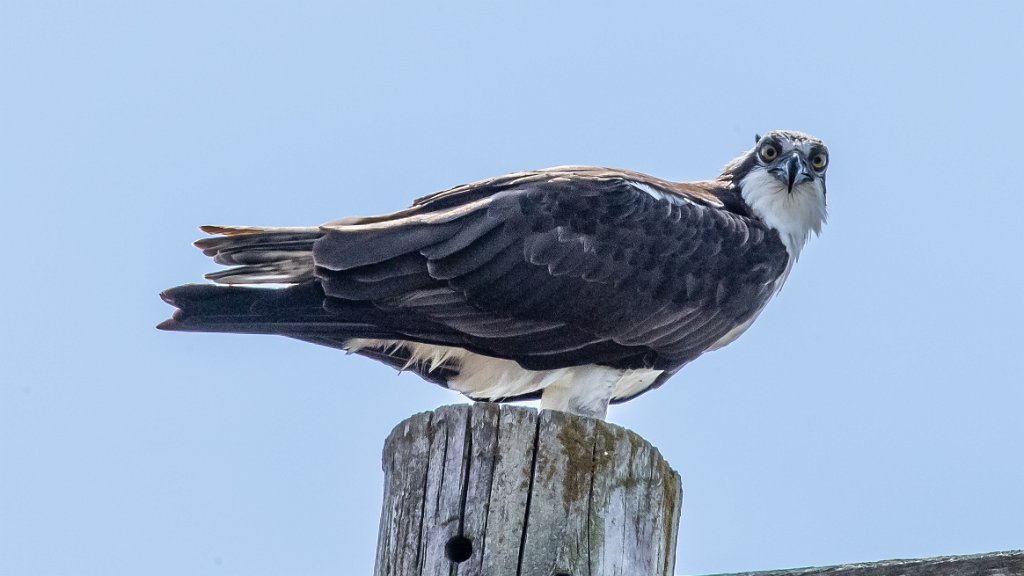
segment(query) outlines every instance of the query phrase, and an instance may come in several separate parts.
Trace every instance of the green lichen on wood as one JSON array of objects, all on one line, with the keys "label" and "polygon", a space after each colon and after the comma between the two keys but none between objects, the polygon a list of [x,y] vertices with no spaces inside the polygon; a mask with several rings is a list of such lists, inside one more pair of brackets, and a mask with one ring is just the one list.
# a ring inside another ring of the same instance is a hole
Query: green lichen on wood
[{"label": "green lichen on wood", "polygon": [[[589,493],[594,469],[594,438],[587,430],[581,418],[575,417],[568,417],[558,434],[562,454],[565,458],[563,485],[563,503],[567,510],[571,503],[582,499],[583,495]],[[556,467],[552,466],[552,473]]]},{"label": "green lichen on wood", "polygon": [[[662,519],[663,527],[662,532],[664,539],[663,550],[670,551],[676,542],[678,526],[676,512],[679,508],[681,493],[681,482],[678,475],[661,456],[655,448],[654,451],[656,458],[652,458],[658,467],[661,479],[663,515]],[[669,564],[673,562],[673,555],[667,554],[665,558],[666,564],[666,572],[672,568]]]},{"label": "green lichen on wood", "polygon": [[641,479],[633,473],[637,456],[642,450],[650,450],[650,445],[638,435],[627,430],[619,428],[620,436],[624,437],[629,443],[629,448],[627,464],[625,468],[627,473],[618,478],[616,486],[622,488],[627,491],[631,491],[637,487]]},{"label": "green lichen on wood", "polygon": [[[558,467],[564,474],[562,481],[563,504],[568,510],[572,503],[580,504],[586,501],[588,515],[586,527],[590,556],[600,558],[606,538],[608,506],[622,494],[645,494],[637,505],[659,520],[666,573],[670,572],[673,554],[666,552],[674,546],[676,535],[675,517],[680,495],[678,477],[653,446],[638,435],[615,425],[568,416],[560,423],[558,437],[561,455],[565,459],[560,466],[551,466],[551,473]],[[638,525],[615,528],[639,531]],[[640,515],[632,521],[642,522]]]}]

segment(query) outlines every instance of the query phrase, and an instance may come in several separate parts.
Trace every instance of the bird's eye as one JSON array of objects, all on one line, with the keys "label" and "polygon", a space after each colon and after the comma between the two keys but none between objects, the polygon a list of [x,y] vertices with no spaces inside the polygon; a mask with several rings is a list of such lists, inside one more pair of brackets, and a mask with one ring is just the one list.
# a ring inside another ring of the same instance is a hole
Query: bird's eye
[{"label": "bird's eye", "polygon": [[759,155],[763,161],[770,162],[777,158],[779,154],[779,148],[774,144],[767,144],[759,149]]},{"label": "bird's eye", "polygon": [[823,153],[819,153],[814,155],[811,161],[812,165],[814,169],[820,171],[824,169],[827,165],[828,161],[827,155]]}]

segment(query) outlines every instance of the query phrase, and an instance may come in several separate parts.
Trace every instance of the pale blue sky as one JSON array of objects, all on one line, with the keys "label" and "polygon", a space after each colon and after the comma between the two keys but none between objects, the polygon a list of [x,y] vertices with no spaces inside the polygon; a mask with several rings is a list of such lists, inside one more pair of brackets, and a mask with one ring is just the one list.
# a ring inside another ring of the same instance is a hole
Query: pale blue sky
[{"label": "pale blue sky", "polygon": [[681,474],[685,490],[677,572],[694,574],[1024,548],[1024,384],[1021,343],[1024,86],[1024,3],[584,2],[281,2],[16,2],[0,1],[0,193],[3,205],[0,358],[0,575],[365,575],[372,570],[382,478],[378,451],[390,428],[410,414],[458,400],[454,394],[356,357],[281,338],[159,333],[153,327],[171,312],[156,296],[161,289],[197,279],[213,266],[189,245],[201,224],[299,225],[394,210],[425,193],[499,173],[569,163],[613,165],[675,179],[709,178],[753,142],[754,133],[783,127],[817,134],[831,146],[829,225],[807,248],[786,288],[741,340],[692,364],[661,389],[612,410],[609,418],[649,438]]}]

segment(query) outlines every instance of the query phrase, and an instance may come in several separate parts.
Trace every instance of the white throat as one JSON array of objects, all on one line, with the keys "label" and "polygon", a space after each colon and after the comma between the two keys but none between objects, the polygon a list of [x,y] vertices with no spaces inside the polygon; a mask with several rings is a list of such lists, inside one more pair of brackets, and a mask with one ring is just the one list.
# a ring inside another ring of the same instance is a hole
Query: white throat
[{"label": "white throat", "polygon": [[755,215],[771,228],[777,230],[791,257],[791,263],[797,259],[811,231],[818,235],[827,216],[823,186],[820,179],[795,186],[790,193],[784,185],[762,168],[751,172],[740,183],[742,197]]}]

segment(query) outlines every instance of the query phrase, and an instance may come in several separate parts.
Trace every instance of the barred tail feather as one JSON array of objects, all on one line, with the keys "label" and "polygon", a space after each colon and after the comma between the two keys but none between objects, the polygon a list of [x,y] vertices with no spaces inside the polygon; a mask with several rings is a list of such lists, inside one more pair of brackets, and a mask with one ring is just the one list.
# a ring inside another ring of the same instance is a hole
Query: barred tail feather
[{"label": "barred tail feather", "polygon": [[314,244],[324,233],[317,227],[287,228],[217,226],[204,226],[200,229],[214,236],[197,240],[194,244],[217,263],[233,267],[224,270],[207,274],[206,278],[220,284],[298,284],[314,278],[314,266],[312,252]]}]

